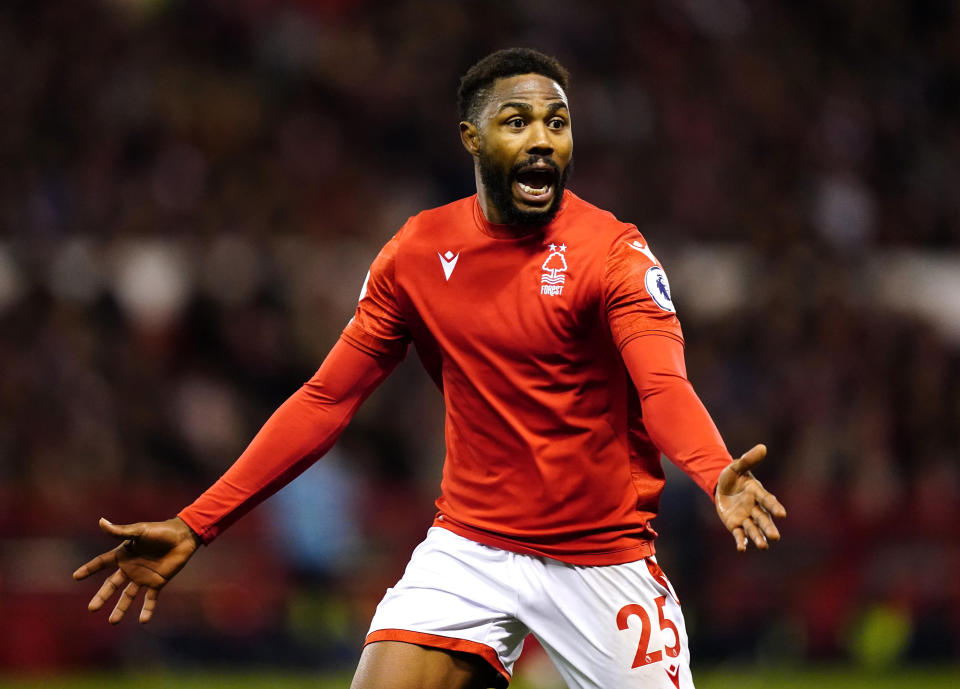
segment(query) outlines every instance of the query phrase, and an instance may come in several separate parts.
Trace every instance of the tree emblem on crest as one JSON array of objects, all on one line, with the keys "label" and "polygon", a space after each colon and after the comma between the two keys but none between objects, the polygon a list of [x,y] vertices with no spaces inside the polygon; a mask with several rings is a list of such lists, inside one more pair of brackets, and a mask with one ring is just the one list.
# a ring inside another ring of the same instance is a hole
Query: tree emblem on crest
[{"label": "tree emblem on crest", "polygon": [[541,282],[552,285],[558,285],[565,283],[565,277],[563,274],[567,269],[567,265],[564,254],[566,247],[564,244],[558,246],[550,243],[549,248],[551,252],[544,261],[542,268],[545,271],[541,278]]}]

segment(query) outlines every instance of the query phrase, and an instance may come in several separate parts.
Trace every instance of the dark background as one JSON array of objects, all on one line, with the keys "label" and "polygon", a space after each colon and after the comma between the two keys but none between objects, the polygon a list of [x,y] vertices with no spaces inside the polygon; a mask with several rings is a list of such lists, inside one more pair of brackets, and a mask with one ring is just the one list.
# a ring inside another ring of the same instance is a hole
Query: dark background
[{"label": "dark background", "polygon": [[350,667],[373,608],[429,525],[442,457],[442,401],[413,357],[367,402],[330,456],[204,551],[164,593],[154,623],[113,628],[83,609],[98,584],[71,582],[71,570],[111,544],[95,527],[101,513],[118,522],[168,518],[217,478],[278,404],[312,374],[352,313],[366,269],[380,247],[411,213],[473,193],[472,163],[459,144],[454,98],[458,75],[492,49],[523,44],[555,55],[568,67],[577,157],[572,190],[640,227],[667,268],[686,334],[689,374],[735,455],[762,440],[771,452],[759,475],[789,508],[783,541],[768,553],[737,554],[702,492],[673,469],[658,520],[660,559],[684,603],[695,663],[835,661],[880,668],[903,662],[955,662],[960,642],[960,349],[960,7],[948,1],[475,2],[51,0],[3,2],[0,11],[0,615],[0,669],[23,671],[237,663],[271,667]]}]

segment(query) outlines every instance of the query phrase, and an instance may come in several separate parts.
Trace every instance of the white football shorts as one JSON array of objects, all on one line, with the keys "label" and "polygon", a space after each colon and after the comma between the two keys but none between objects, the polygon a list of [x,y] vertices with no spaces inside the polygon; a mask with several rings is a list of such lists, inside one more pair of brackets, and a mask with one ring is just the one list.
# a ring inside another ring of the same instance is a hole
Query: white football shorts
[{"label": "white football shorts", "polygon": [[366,642],[392,640],[480,655],[500,673],[506,687],[526,636],[533,632],[571,689],[693,689],[687,637],[677,596],[653,557],[621,565],[577,566],[534,555],[520,554],[480,544],[440,527],[430,527],[426,538],[415,550],[401,580],[385,594],[373,618]]}]

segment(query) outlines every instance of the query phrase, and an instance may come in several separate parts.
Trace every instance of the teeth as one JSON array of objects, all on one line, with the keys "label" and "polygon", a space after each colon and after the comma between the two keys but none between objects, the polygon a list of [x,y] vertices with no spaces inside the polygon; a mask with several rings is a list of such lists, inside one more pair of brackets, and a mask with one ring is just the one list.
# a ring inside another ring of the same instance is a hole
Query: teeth
[{"label": "teeth", "polygon": [[550,188],[549,184],[539,188],[535,188],[518,181],[518,185],[522,191],[528,194],[535,195],[537,196],[546,194]]}]

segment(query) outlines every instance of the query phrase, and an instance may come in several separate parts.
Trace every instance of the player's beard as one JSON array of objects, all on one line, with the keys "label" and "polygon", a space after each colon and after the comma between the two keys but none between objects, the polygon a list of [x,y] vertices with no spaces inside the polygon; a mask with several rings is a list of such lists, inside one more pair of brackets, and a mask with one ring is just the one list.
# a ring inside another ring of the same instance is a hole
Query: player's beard
[{"label": "player's beard", "polygon": [[[562,172],[553,160],[540,156],[531,156],[517,163],[508,171],[503,170],[481,150],[478,156],[482,182],[490,200],[497,209],[504,224],[518,226],[542,226],[547,224],[556,216],[561,204],[565,188],[573,163],[572,157]],[[550,166],[555,173],[553,198],[548,206],[541,210],[522,210],[516,206],[512,191],[513,184],[519,171],[535,163],[544,163]]]}]

